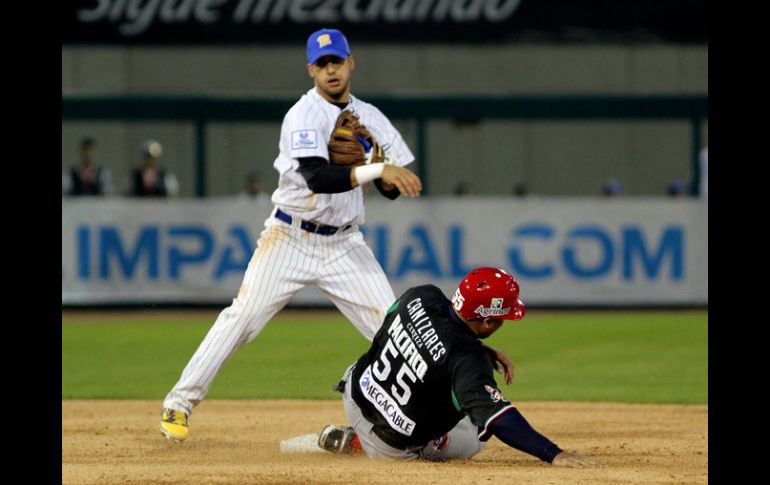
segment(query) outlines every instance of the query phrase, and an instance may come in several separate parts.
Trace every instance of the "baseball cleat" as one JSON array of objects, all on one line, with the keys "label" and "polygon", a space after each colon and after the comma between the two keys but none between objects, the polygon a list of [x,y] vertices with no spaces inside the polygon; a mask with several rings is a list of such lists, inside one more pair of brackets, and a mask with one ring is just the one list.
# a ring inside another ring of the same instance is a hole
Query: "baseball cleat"
[{"label": "baseball cleat", "polygon": [[323,449],[330,452],[348,454],[358,453],[362,451],[360,442],[353,428],[349,426],[345,427],[337,427],[332,425],[328,425],[320,432],[318,440],[318,446]]},{"label": "baseball cleat", "polygon": [[188,415],[183,412],[167,408],[163,408],[161,413],[160,432],[169,440],[175,442],[181,442],[186,439],[189,431],[188,420]]}]

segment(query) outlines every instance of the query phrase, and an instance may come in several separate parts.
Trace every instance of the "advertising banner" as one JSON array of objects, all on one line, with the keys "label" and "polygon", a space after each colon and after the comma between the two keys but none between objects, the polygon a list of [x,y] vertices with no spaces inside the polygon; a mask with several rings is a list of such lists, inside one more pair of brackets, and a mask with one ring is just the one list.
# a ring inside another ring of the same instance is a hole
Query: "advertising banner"
[{"label": "advertising banner", "polygon": [[[521,283],[524,302],[545,305],[628,306],[649,305],[708,305],[708,205],[700,200],[568,198],[428,198],[390,202],[372,197],[367,203],[365,224],[360,227],[373,253],[383,267],[396,295],[415,285],[433,283],[450,294],[462,276],[476,266],[497,266],[512,272]],[[224,198],[192,200],[62,199],[62,304],[178,303],[229,303],[236,295],[265,221],[273,209],[271,204]],[[331,304],[318,290],[303,290],[291,302],[298,304]]]},{"label": "advertising banner", "polygon": [[700,1],[628,0],[624,1],[582,2],[571,0],[69,0],[64,3],[62,32],[64,44],[198,44],[251,43],[262,45],[303,42],[310,33],[321,28],[341,28],[354,42],[452,42],[563,41],[584,42],[588,40],[695,42],[705,43],[707,39],[706,3]]}]

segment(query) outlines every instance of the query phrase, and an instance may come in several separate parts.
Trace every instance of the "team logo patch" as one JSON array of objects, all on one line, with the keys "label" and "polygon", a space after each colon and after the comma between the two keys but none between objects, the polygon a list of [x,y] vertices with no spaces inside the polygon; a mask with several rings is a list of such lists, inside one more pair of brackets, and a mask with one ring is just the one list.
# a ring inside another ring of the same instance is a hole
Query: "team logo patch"
[{"label": "team logo patch", "polygon": [[317,134],[316,130],[301,130],[292,132],[291,141],[292,139],[292,149],[306,149],[317,148]]},{"label": "team logo patch", "polygon": [[434,450],[439,451],[446,447],[448,440],[448,434],[445,434],[440,437],[433,440],[432,440],[431,444],[434,449]]},{"label": "team logo patch", "polygon": [[490,307],[485,307],[482,305],[476,308],[475,312],[483,317],[496,316],[501,316],[505,315],[509,313],[512,307],[501,308],[504,300],[503,298],[492,298]]},{"label": "team logo patch", "polygon": [[323,34],[317,38],[317,42],[319,46],[319,48],[321,48],[332,43],[331,39],[329,34]]},{"label": "team logo patch", "polygon": [[371,375],[368,371],[368,369],[366,370],[362,376],[360,380],[360,383],[361,389],[365,391],[369,387]]},{"label": "team logo patch", "polygon": [[494,402],[498,402],[501,400],[505,401],[504,397],[500,391],[488,385],[484,385],[485,389],[490,395],[491,400]]}]

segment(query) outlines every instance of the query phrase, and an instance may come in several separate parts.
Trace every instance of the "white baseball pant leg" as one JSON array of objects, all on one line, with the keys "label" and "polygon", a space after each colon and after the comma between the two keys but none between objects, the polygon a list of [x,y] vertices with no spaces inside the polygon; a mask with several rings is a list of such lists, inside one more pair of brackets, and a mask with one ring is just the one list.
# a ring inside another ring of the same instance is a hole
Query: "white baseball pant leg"
[{"label": "white baseball pant leg", "polygon": [[326,294],[340,311],[348,318],[367,340],[371,341],[382,324],[388,308],[395,302],[396,298],[384,272],[371,250],[366,244],[357,226],[342,233],[331,236],[322,242],[324,249],[323,263],[318,276],[317,286]]},{"label": "white baseball pant leg", "polygon": [[473,425],[469,417],[465,416],[445,436],[425,446],[420,453],[423,458],[433,461],[439,461],[455,459],[465,459],[473,457],[481,451],[486,443],[479,440],[478,436],[479,432],[477,427]]},{"label": "white baseball pant leg", "polygon": [[231,305],[223,310],[183,371],[178,381],[164,399],[163,407],[179,410],[191,414],[194,407],[201,402],[210,388],[215,377],[223,365],[238,348],[254,339],[261,331],[269,320],[286,305],[293,295],[313,281],[313,275],[318,271],[319,259],[316,254],[320,246],[304,236],[309,234],[298,228],[287,225],[271,217],[266,221],[255,251],[245,273],[242,285],[238,294]]}]

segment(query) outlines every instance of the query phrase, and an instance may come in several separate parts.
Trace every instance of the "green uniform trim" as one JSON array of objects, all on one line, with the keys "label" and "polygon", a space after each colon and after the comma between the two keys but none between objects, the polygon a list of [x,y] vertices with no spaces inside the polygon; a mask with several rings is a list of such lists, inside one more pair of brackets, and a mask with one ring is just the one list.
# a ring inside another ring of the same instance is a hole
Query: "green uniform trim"
[{"label": "green uniform trim", "polygon": [[386,314],[388,314],[392,312],[399,306],[400,300],[401,299],[399,299],[395,301],[386,312]]},{"label": "green uniform trim", "polygon": [[458,412],[462,412],[462,408],[455,394],[453,389],[452,388],[451,393],[452,401],[455,408]]}]

